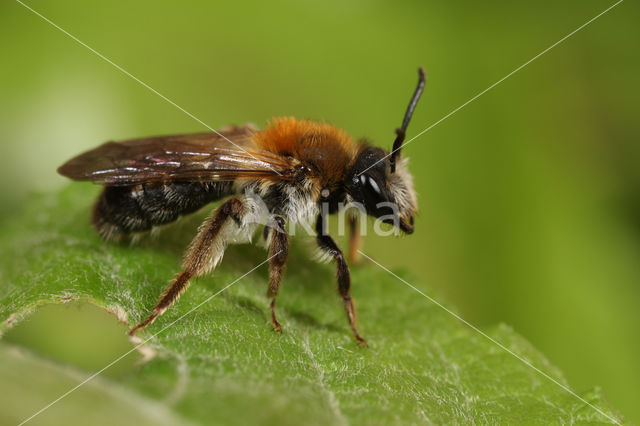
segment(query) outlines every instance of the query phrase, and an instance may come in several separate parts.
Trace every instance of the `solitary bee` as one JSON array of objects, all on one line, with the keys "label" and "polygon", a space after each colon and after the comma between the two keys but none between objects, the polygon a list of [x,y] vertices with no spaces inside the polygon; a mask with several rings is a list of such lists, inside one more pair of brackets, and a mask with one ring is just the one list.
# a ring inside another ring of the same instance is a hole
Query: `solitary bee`
[{"label": "solitary bee", "polygon": [[[316,241],[322,253],[336,262],[338,287],[354,337],[363,346],[367,342],[358,334],[354,300],[350,295],[351,279],[345,256],[327,232],[327,216],[350,202],[359,203],[367,214],[393,224],[407,235],[413,232],[417,202],[406,160],[399,157],[406,130],[425,83],[424,71],[420,67],[418,83],[396,136],[391,153],[362,141],[356,142],[344,131],[329,124],[291,118],[275,119],[261,132],[250,125],[234,127],[218,132],[156,137],[106,143],[70,160],[57,170],[61,174],[74,180],[88,180],[105,185],[92,211],[92,223],[105,240],[141,232],[175,221],[179,216],[191,213],[211,202],[230,197],[205,220],[185,254],[182,272],[175,277],[147,318],[132,329],[130,334],[149,325],[169,308],[187,288],[191,279],[210,272],[220,261],[228,243],[249,239],[261,221],[256,195],[266,207],[267,215],[263,234],[269,249],[269,283],[267,295],[270,299],[272,323],[275,330],[282,331],[276,317],[276,298],[288,254],[289,238],[285,224],[315,221]],[[353,216],[349,222],[351,227],[350,254],[354,257],[359,243],[359,235],[355,230],[358,220]]]}]

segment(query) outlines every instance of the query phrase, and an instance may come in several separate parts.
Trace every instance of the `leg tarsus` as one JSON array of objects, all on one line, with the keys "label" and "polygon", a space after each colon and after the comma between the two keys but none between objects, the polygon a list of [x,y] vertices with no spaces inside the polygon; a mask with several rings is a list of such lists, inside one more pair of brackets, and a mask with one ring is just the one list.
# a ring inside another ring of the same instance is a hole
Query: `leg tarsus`
[{"label": "leg tarsus", "polygon": [[130,330],[128,334],[131,336],[133,336],[137,330],[144,328],[154,322],[156,318],[157,318],[159,314],[154,310],[149,316],[146,320],[140,323]]},{"label": "leg tarsus", "polygon": [[164,313],[180,296],[188,288],[191,275],[189,272],[183,272],[177,276],[158,302],[147,319],[134,327],[129,333],[129,335],[133,335],[138,330],[146,327],[154,322],[156,318]]},{"label": "leg tarsus", "polygon": [[359,344],[364,347],[367,347],[368,345],[365,339],[359,335],[357,328],[357,314],[354,299],[348,295],[343,297],[345,308],[352,332],[353,332],[354,337]]},{"label": "leg tarsus", "polygon": [[275,312],[276,300],[277,299],[273,298],[270,305],[271,309],[271,314],[272,322],[274,329],[274,331],[281,333],[282,329],[281,324],[277,321]]}]

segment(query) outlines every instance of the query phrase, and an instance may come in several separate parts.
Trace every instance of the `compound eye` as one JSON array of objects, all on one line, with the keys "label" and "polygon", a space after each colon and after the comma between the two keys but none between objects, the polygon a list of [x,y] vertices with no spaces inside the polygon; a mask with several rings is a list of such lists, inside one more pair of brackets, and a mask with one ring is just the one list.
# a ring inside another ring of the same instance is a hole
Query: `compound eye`
[{"label": "compound eye", "polygon": [[372,178],[366,175],[361,175],[360,178],[361,183],[363,187],[377,197],[380,198],[382,197],[382,192],[379,186],[376,181]]},{"label": "compound eye", "polygon": [[365,175],[360,175],[360,182],[362,186],[365,204],[368,210],[370,209],[372,210],[376,208],[377,204],[383,201],[383,195],[380,187],[374,179],[369,176]]}]

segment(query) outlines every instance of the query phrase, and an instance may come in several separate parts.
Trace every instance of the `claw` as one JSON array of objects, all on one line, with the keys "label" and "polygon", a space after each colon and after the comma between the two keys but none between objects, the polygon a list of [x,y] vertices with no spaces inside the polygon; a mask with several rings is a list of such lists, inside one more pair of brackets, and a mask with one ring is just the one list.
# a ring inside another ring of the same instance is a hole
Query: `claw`
[{"label": "claw", "polygon": [[128,334],[131,336],[133,336],[137,330],[144,328],[153,322],[157,318],[158,314],[159,313],[154,311],[146,320],[140,323],[130,330]]},{"label": "claw", "polygon": [[273,298],[270,305],[271,311],[271,317],[273,326],[275,331],[280,333],[282,332],[282,328],[280,324],[277,320],[276,318],[275,307],[275,298]]},{"label": "claw", "polygon": [[355,335],[355,338],[358,343],[360,346],[361,347],[368,347],[368,345],[365,339],[358,335]]}]

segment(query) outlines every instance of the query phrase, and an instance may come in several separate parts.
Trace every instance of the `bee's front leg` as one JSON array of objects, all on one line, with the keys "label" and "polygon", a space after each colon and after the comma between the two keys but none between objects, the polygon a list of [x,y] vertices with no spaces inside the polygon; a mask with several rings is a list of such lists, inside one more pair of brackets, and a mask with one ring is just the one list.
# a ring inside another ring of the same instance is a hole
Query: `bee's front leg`
[{"label": "bee's front leg", "polygon": [[349,323],[355,338],[361,346],[367,346],[367,342],[359,334],[357,328],[357,314],[354,300],[350,295],[351,281],[349,269],[344,255],[335,242],[326,232],[326,219],[321,213],[316,222],[317,243],[320,249],[332,256],[337,265],[337,273],[338,289],[343,301]]}]

